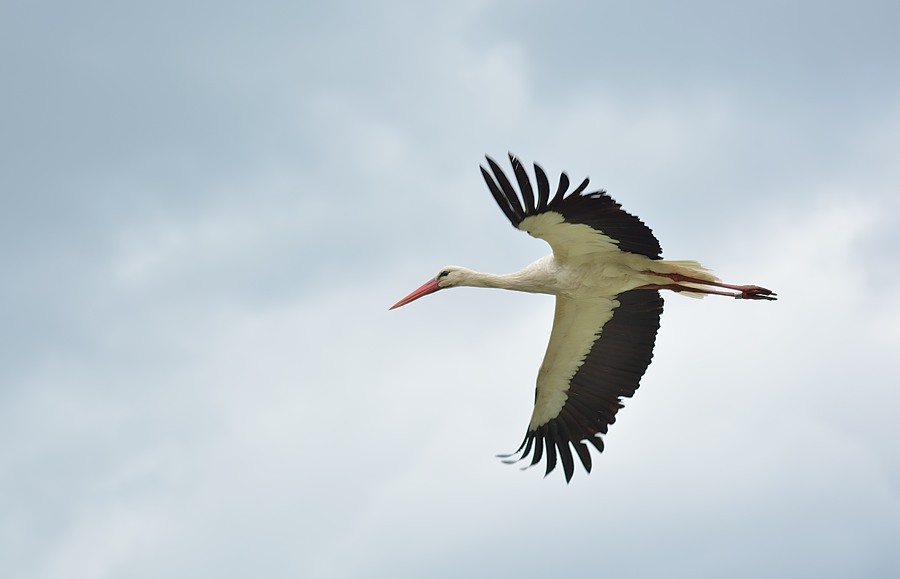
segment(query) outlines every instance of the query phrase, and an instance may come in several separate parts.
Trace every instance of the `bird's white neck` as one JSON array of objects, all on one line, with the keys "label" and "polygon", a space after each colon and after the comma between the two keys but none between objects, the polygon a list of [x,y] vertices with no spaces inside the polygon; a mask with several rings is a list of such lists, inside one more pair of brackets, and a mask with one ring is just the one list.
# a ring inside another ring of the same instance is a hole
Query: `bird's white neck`
[{"label": "bird's white neck", "polygon": [[549,285],[545,269],[533,264],[519,271],[506,274],[495,274],[479,272],[470,270],[466,272],[462,285],[473,287],[478,287],[504,289],[532,293],[554,293]]}]

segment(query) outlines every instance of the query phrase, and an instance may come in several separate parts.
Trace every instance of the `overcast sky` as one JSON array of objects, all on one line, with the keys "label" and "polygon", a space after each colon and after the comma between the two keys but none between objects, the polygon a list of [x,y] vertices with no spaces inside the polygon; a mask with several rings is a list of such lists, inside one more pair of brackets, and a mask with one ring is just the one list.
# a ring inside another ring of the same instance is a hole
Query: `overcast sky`
[{"label": "overcast sky", "polygon": [[[900,10],[895,2],[522,2],[479,0],[444,2],[28,2],[0,2],[0,526],[0,577],[18,579],[173,578],[452,578],[469,577],[880,578],[900,575],[900,379],[900,268],[893,254],[900,243]],[[770,286],[781,298],[772,303],[668,295],[654,360],[635,398],[620,412],[589,477],[579,468],[568,487],[561,474],[503,466],[493,454],[514,450],[524,434],[554,308],[552,297],[469,289],[443,292],[391,313],[386,308],[450,263],[498,273],[518,269],[550,249],[511,228],[485,188],[477,169],[485,153],[501,160],[509,152],[603,188],[654,229],[668,258],[699,259],[727,281]]]}]

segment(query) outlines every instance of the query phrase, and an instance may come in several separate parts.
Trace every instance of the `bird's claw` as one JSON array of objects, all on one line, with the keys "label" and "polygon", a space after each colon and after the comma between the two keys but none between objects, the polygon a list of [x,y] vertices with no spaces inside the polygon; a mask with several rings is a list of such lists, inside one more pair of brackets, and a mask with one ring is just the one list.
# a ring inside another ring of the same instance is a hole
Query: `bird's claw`
[{"label": "bird's claw", "polygon": [[759,300],[757,299],[773,300],[777,299],[777,294],[766,288],[758,286],[745,286],[741,288],[741,293],[734,296],[737,299],[750,299]]}]

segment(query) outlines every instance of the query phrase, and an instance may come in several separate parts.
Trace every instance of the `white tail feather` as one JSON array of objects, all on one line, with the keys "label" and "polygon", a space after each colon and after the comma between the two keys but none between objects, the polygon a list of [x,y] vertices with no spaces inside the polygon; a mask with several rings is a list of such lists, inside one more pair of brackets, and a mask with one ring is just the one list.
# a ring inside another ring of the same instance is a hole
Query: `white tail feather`
[{"label": "white tail feather", "polygon": [[[719,279],[700,263],[694,260],[660,260],[653,263],[652,270],[662,273],[676,273],[693,278],[711,281],[719,281]],[[698,299],[702,299],[709,294],[681,291],[680,295]],[[681,282],[682,286],[702,288],[700,284],[685,282]]]}]

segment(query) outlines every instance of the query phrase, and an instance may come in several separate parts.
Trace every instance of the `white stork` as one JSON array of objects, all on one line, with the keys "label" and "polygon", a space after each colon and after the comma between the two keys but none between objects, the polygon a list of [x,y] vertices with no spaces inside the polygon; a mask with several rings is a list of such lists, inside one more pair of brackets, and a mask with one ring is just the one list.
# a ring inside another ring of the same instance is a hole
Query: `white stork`
[{"label": "white stork", "polygon": [[549,243],[553,253],[516,272],[504,275],[482,273],[456,266],[449,266],[389,309],[394,309],[442,289],[460,286],[485,287],[556,295],[556,308],[549,344],[537,377],[534,409],[524,440],[515,453],[500,456],[513,463],[533,453],[530,465],[535,465],[546,455],[546,477],[555,467],[559,456],[568,483],[574,472],[573,447],[588,473],[592,464],[588,441],[600,452],[605,448],[600,434],[606,434],[622,404],[620,399],[633,396],[651,360],[663,304],[660,288],[697,296],[713,294],[742,299],[776,300],[775,293],[759,286],[723,284],[696,261],[662,260],[660,244],[646,224],[626,212],[603,190],[584,194],[590,179],[586,179],[568,196],[569,179],[563,172],[552,200],[547,175],[536,163],[537,199],[523,165],[510,153],[510,159],[522,199],[494,159],[486,157],[491,172],[481,166],[481,172],[492,195],[513,226]]}]

